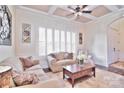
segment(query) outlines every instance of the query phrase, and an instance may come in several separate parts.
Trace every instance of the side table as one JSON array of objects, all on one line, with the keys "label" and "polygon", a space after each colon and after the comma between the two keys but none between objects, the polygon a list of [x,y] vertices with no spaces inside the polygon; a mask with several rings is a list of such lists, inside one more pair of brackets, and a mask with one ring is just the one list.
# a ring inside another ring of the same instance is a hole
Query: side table
[{"label": "side table", "polygon": [[0,66],[0,88],[9,88],[10,86],[11,80],[12,76],[11,78],[11,73],[12,67],[8,66]]}]

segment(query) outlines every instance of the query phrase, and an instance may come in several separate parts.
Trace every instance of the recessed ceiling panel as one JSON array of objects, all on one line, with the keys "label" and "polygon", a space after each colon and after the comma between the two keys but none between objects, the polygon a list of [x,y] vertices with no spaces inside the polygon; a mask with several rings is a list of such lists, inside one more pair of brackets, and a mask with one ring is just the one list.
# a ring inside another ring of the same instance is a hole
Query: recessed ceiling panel
[{"label": "recessed ceiling panel", "polygon": [[66,17],[68,17],[68,15],[72,13],[72,12],[59,8],[58,7],[54,13],[54,15]]},{"label": "recessed ceiling panel", "polygon": [[83,16],[80,16],[76,18],[76,21],[85,23],[90,21],[92,20]]},{"label": "recessed ceiling panel", "polygon": [[100,6],[96,8],[92,11],[91,15],[98,17],[102,16],[110,12],[111,12],[111,11],[107,9],[107,8],[103,6]]},{"label": "recessed ceiling panel", "polygon": [[23,5],[26,7],[38,10],[45,12],[49,12],[48,11],[50,7],[49,5]]}]

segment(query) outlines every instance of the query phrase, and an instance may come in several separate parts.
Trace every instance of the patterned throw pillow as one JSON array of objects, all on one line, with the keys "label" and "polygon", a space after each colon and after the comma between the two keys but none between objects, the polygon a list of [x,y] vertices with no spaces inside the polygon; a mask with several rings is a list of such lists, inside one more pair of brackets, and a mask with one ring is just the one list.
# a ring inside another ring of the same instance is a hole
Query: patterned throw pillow
[{"label": "patterned throw pillow", "polygon": [[22,63],[24,70],[27,68],[31,67],[35,65],[39,64],[39,62],[31,59],[32,58],[23,58],[21,57],[19,58]]},{"label": "patterned throw pillow", "polygon": [[20,86],[30,84],[34,84],[38,83],[39,80],[36,74],[22,73],[16,71],[12,71],[12,77],[14,82],[16,86]]}]

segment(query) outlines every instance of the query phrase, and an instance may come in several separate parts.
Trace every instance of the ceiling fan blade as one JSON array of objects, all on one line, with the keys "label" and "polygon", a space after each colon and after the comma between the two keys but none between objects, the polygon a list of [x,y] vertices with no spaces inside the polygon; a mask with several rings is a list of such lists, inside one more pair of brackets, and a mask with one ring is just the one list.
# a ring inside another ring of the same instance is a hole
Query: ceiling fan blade
[{"label": "ceiling fan blade", "polygon": [[82,8],[84,8],[88,6],[89,5],[83,5]]},{"label": "ceiling fan blade", "polygon": [[74,13],[69,13],[71,14],[67,14],[66,17],[68,17],[72,15],[74,15]]},{"label": "ceiling fan blade", "polygon": [[75,9],[70,6],[68,6],[68,8],[75,11]]},{"label": "ceiling fan blade", "polygon": [[91,13],[93,11],[82,11],[82,13]]}]

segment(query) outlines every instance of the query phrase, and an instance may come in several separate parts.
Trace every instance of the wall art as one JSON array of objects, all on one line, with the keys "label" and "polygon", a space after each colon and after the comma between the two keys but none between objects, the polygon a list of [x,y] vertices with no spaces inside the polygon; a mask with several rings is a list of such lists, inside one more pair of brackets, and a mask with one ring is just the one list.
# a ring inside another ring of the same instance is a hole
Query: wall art
[{"label": "wall art", "polygon": [[82,41],[83,36],[82,38],[82,33],[79,33],[79,44],[82,44],[83,39]]},{"label": "wall art", "polygon": [[10,46],[12,41],[12,34],[11,36],[12,32],[12,17],[11,13],[9,9],[6,5],[0,5],[0,45],[6,45]]},{"label": "wall art", "polygon": [[22,26],[22,39],[23,43],[31,43],[31,24],[23,23]]}]

